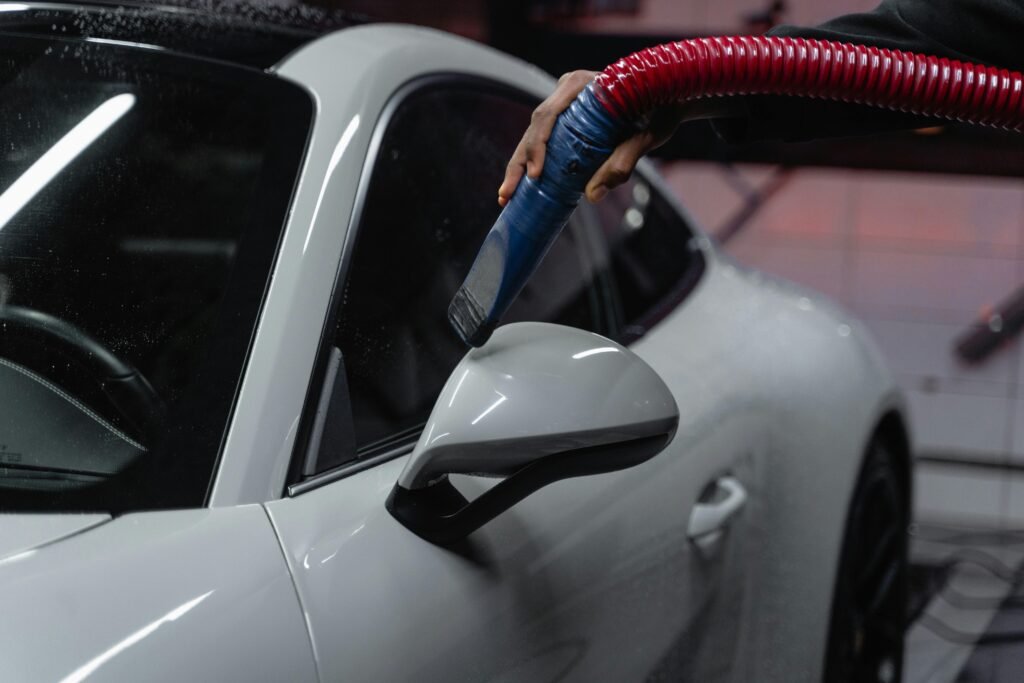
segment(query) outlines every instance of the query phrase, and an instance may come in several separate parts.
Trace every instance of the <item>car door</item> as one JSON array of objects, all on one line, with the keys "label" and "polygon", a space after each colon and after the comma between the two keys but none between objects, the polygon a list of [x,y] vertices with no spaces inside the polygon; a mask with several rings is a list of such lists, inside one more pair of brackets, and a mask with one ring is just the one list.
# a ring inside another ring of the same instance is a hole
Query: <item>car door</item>
[{"label": "car door", "polygon": [[[70,7],[49,12],[55,31],[35,36],[25,15],[0,29],[0,132],[5,148],[0,164],[0,446],[0,679],[7,683],[47,681],[317,681],[303,616],[273,528],[260,505],[206,507],[266,286],[300,166],[315,105],[305,90],[259,71],[120,40],[89,40],[55,29],[88,19]],[[177,32],[170,21],[126,13],[107,36],[162,26],[164,38]]]},{"label": "car door", "polygon": [[[358,681],[465,681],[728,680],[743,652],[742,622],[748,576],[736,570],[745,560],[747,527],[741,506],[754,462],[746,434],[716,412],[715,399],[683,416],[676,440],[652,461],[622,472],[563,481],[535,493],[472,535],[459,552],[425,542],[394,521],[384,505],[444,381],[465,351],[447,325],[446,308],[498,210],[493,196],[505,164],[529,117],[532,102],[517,92],[483,80],[447,76],[417,80],[395,95],[382,117],[352,221],[356,235],[325,331],[288,496],[266,505],[284,548],[307,618],[322,680]],[[579,220],[563,233],[506,320],[544,320],[612,334],[623,324],[622,283],[615,283],[611,242]],[[493,482],[460,476],[455,483],[469,498],[484,492]],[[679,400],[689,379],[682,373],[664,378]],[[694,258],[691,234],[681,225],[680,258]],[[670,287],[654,303],[677,299],[660,314],[665,317],[686,294]],[[697,539],[688,533],[703,524]]]}]

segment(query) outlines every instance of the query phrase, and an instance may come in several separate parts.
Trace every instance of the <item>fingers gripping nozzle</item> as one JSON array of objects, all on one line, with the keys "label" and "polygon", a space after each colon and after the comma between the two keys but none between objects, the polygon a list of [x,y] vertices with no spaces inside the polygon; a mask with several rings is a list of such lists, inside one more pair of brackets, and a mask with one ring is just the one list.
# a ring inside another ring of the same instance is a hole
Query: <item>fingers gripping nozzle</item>
[{"label": "fingers gripping nozzle", "polygon": [[1016,130],[1024,129],[1024,75],[1004,69],[888,49],[826,41],[765,36],[699,38],[660,45],[620,59],[600,73],[559,118],[548,141],[543,173],[536,181],[525,176],[485,240],[467,278],[449,306],[449,319],[465,342],[476,347],[484,343],[570,217],[589,179],[613,150],[635,128],[635,124],[660,106],[704,97],[755,94],[788,95],[831,99]]},{"label": "fingers gripping nozzle", "polygon": [[588,181],[616,147],[628,134],[630,126],[625,119],[613,116],[596,98],[591,83],[559,117],[548,141],[543,171],[539,179],[524,177],[487,236],[463,284],[449,306],[449,319],[461,338],[469,345],[479,346],[484,343],[534,271],[574,211]]}]

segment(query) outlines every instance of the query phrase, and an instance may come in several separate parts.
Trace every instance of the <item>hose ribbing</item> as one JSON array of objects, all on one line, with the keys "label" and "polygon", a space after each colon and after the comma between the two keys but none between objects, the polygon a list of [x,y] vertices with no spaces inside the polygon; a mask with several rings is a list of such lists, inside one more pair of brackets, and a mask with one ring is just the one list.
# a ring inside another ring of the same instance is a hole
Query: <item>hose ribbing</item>
[{"label": "hose ribbing", "polygon": [[558,118],[550,136],[541,177],[536,180],[524,177],[486,238],[468,275],[449,308],[449,317],[458,335],[471,346],[483,344],[539,263],[574,210],[588,180],[618,144],[635,132],[646,116],[661,106],[698,98],[734,95],[775,94],[831,99],[1016,130],[1024,128],[1024,75],[1004,69],[889,49],[799,38],[749,36],[701,38],[666,44],[635,53],[605,68]]},{"label": "hose ribbing", "polygon": [[1017,130],[1024,126],[1024,76],[1020,72],[896,50],[811,39],[763,36],[693,38],[646,49],[614,62],[595,78],[594,91],[599,101],[615,116],[635,120],[666,104],[710,96],[761,94],[794,95],[858,103],[912,113]]}]

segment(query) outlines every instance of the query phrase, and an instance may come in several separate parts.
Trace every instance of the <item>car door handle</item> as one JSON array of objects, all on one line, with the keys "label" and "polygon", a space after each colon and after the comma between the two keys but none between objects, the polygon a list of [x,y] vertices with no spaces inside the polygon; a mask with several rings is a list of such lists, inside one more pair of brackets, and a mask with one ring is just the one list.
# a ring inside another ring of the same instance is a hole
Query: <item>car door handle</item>
[{"label": "car door handle", "polygon": [[720,490],[724,493],[724,498],[710,502],[695,504],[689,520],[688,537],[695,541],[706,538],[710,535],[720,532],[728,525],[731,520],[745,505],[748,497],[745,489],[738,480],[731,476],[724,476],[715,481],[716,496]]}]

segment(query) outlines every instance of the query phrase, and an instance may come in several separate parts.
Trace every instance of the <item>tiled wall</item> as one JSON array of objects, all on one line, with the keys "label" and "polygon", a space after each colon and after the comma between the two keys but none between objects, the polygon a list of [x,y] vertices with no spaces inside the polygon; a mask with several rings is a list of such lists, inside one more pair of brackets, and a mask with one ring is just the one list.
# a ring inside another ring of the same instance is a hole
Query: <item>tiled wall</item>
[{"label": "tiled wall", "polygon": [[[796,171],[727,249],[739,260],[831,295],[865,321],[879,343],[908,398],[919,452],[993,463],[1024,465],[1024,362],[1018,342],[1007,346],[978,366],[966,367],[953,354],[954,340],[989,307],[998,303],[1024,282],[1024,182],[1002,179],[805,169]],[[920,467],[917,506],[922,517],[965,522],[1024,522],[1024,474],[1017,480],[1001,470],[940,466]],[[701,224],[712,231],[740,206],[740,196],[723,168],[713,164],[677,164],[665,168],[668,179]],[[754,185],[765,181],[771,169],[744,166],[737,171]]]}]

